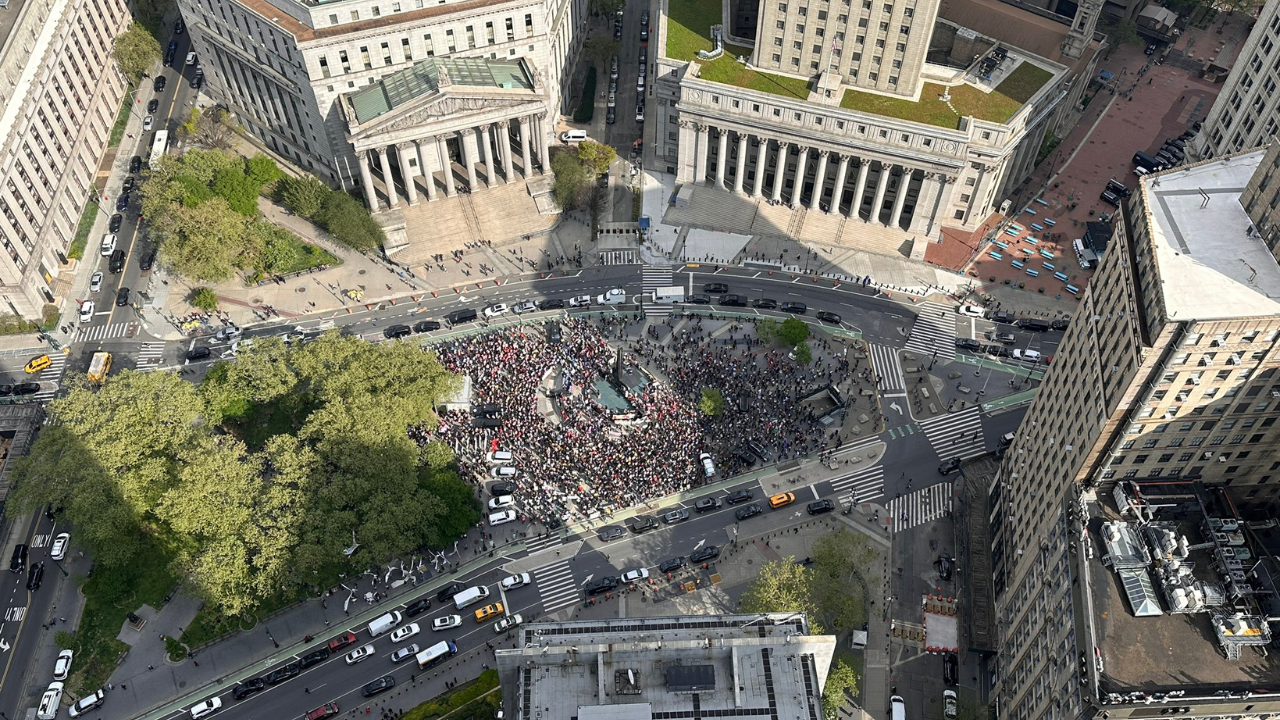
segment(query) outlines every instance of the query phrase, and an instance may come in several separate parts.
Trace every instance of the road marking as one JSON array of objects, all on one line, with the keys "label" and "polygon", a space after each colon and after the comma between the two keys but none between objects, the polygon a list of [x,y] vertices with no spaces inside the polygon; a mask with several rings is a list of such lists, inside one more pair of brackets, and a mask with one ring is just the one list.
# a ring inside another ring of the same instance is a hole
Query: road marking
[{"label": "road marking", "polygon": [[23,620],[27,609],[25,606],[14,607],[8,608],[5,614],[5,622],[15,622]]}]

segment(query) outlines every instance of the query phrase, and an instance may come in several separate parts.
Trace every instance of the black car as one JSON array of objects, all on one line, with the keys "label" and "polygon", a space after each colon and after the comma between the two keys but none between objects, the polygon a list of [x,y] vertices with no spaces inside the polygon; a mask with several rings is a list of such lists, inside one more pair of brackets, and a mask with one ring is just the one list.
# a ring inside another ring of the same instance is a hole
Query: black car
[{"label": "black car", "polygon": [[695,563],[707,562],[718,558],[720,551],[719,547],[715,545],[707,545],[693,552],[689,557],[689,561]]},{"label": "black car", "polygon": [[1156,43],[1149,43],[1144,50],[1144,54],[1149,56],[1155,54],[1158,48]]},{"label": "black car", "polygon": [[944,475],[949,475],[958,471],[959,471],[961,464],[960,458],[952,458],[941,463],[938,467],[939,474]]},{"label": "black car", "polygon": [[[616,123],[616,107],[608,107],[606,114],[606,123],[611,125]],[[607,173],[605,176],[607,184]]]},{"label": "black car", "polygon": [[497,428],[502,426],[502,419],[495,417],[473,417],[472,422],[472,427],[477,429],[492,428]]},{"label": "black car", "polygon": [[190,87],[197,90],[201,89],[204,83],[204,74],[202,70],[198,69],[190,82]]},{"label": "black car", "polygon": [[667,524],[675,524],[687,521],[690,517],[690,512],[686,509],[677,509],[667,512],[661,516],[663,522]]},{"label": "black car", "polygon": [[656,528],[660,525],[657,520],[651,516],[643,515],[638,515],[630,520],[628,524],[632,533],[636,534],[640,534]]},{"label": "black car", "polygon": [[502,409],[500,404],[496,403],[479,403],[472,406],[472,413],[475,415],[479,415],[488,416],[500,413]]},{"label": "black car", "polygon": [[210,348],[206,347],[194,347],[186,353],[185,358],[189,361],[201,360],[209,358],[212,353]]},{"label": "black car", "polygon": [[812,502],[807,505],[807,512],[811,515],[816,515],[831,512],[835,509],[835,505],[833,501],[829,499],[822,499],[817,501]]},{"label": "black car", "polygon": [[122,192],[126,193],[130,193],[136,188],[136,179],[132,176],[127,176],[124,180],[122,186]]},{"label": "black car", "polygon": [[155,77],[153,84],[153,92],[161,92],[165,89],[167,82],[166,78],[162,75]]},{"label": "black car", "polygon": [[1110,191],[1103,191],[1100,195],[1100,199],[1104,202],[1116,207],[1120,207],[1121,199]]},{"label": "black car", "polygon": [[129,170],[130,174],[135,174],[139,172],[142,164],[142,160],[140,156],[134,156],[130,159]]},{"label": "black car", "polygon": [[745,307],[747,303],[746,298],[740,295],[732,294],[725,294],[720,299],[719,304],[723,306]]},{"label": "black car", "polygon": [[753,440],[746,442],[746,447],[765,464],[772,462],[772,457],[770,452],[759,443]]},{"label": "black car", "polygon": [[108,225],[109,232],[114,233],[118,232],[122,224],[123,216],[118,213],[112,215],[109,221],[109,227]]},{"label": "black car", "polygon": [[695,502],[695,510],[699,513],[716,510],[720,507],[720,502],[718,498],[712,497],[704,497]]},{"label": "black car", "polygon": [[321,647],[316,650],[309,653],[301,657],[298,661],[300,668],[304,670],[308,668],[321,663],[328,659],[329,655],[329,650],[325,647]]},{"label": "black car", "polygon": [[553,345],[558,345],[562,342],[563,338],[559,323],[553,322],[549,322],[545,324],[547,340],[548,344]]},{"label": "black car", "polygon": [[1011,357],[1011,351],[1007,348],[1001,345],[992,344],[985,347],[984,352],[994,357]]},{"label": "black car", "polygon": [[677,557],[664,561],[659,564],[658,568],[661,573],[671,573],[679,570],[683,568],[688,564],[684,557]]},{"label": "black car", "polygon": [[429,320],[423,320],[414,324],[413,329],[415,333],[420,333],[437,330],[441,329],[441,324],[439,321]]},{"label": "black car", "polygon": [[546,299],[537,302],[537,306],[540,310],[563,309],[565,306],[565,302],[561,299]]},{"label": "black car", "polygon": [[625,528],[618,526],[608,526],[600,529],[597,533],[597,537],[603,541],[609,541],[616,540],[623,537],[627,534]]},{"label": "black car", "polygon": [[750,449],[744,444],[740,444],[734,448],[733,453],[741,462],[748,466],[753,466],[757,459]]},{"label": "black car", "polygon": [[502,482],[496,482],[489,487],[489,491],[492,496],[512,495],[518,489],[514,482],[504,481]]},{"label": "black car", "polygon": [[969,338],[955,338],[955,347],[958,349],[976,351],[981,350],[982,344],[977,340]]},{"label": "black car", "polygon": [[44,571],[44,562],[42,561],[31,566],[28,571],[28,578],[26,588],[30,591],[37,591],[41,585]]},{"label": "black car", "polygon": [[0,384],[0,397],[5,397],[13,395],[14,390],[14,386],[10,384]]},{"label": "black car", "polygon": [[171,66],[175,58],[178,45],[177,41],[175,40],[169,43],[164,56],[163,64],[166,66]]},{"label": "black car", "polygon": [[939,555],[938,559],[936,563],[939,573],[941,579],[945,581],[951,580],[954,566],[954,559],[948,554],[944,553]]},{"label": "black car", "polygon": [[25,382],[14,385],[13,388],[12,394],[20,396],[34,394],[40,391],[41,387],[38,382]]},{"label": "black car", "polygon": [[780,309],[784,312],[799,314],[805,314],[807,311],[807,306],[804,302],[789,301],[781,304]]},{"label": "black car", "polygon": [[10,571],[15,573],[19,573],[26,568],[28,557],[29,549],[28,545],[22,544],[18,544],[14,549],[11,559]]},{"label": "black car", "polygon": [[180,17],[175,24],[174,33],[180,35],[184,33],[185,27],[183,20]]},{"label": "black car", "polygon": [[590,596],[598,595],[615,589],[618,584],[618,579],[611,576],[605,576],[587,583],[585,587],[586,593]]},{"label": "black car", "polygon": [[1063,331],[1067,330],[1070,324],[1070,319],[1054,319],[1050,324],[1053,331]]},{"label": "black car", "polygon": [[387,327],[384,331],[384,337],[388,339],[396,339],[408,336],[412,334],[412,330],[409,325],[397,324]]},{"label": "black car", "polygon": [[1016,316],[1012,312],[1000,310],[990,313],[989,318],[992,322],[1011,324],[1015,322]]},{"label": "black car", "polygon": [[395,686],[395,681],[392,676],[386,675],[375,680],[363,686],[361,692],[364,697],[370,697],[391,689]]},{"label": "black car", "polygon": [[130,202],[130,196],[127,194],[123,194],[118,197],[116,205],[116,212],[122,212],[127,208]]},{"label": "black car", "polygon": [[778,305],[777,301],[769,298],[758,298],[752,302],[752,306],[758,309],[776,309]]},{"label": "black car", "polygon": [[159,103],[158,99],[154,98],[148,102],[147,109],[147,113],[153,114],[157,111]]},{"label": "black car", "polygon": [[152,268],[156,255],[156,251],[154,250],[143,253],[139,261],[139,269],[144,272],[148,271]]},{"label": "black car", "polygon": [[265,682],[260,678],[250,678],[236,685],[231,692],[235,700],[241,700],[255,693],[262,691],[266,686]]},{"label": "black car", "polygon": [[955,653],[946,653],[944,657],[944,667],[943,671],[945,684],[949,686],[958,686],[958,659]]},{"label": "black car", "polygon": [[300,662],[294,661],[271,672],[264,677],[266,684],[273,686],[292,678],[298,675],[301,671]]},{"label": "black car", "polygon": [[817,319],[821,321],[836,324],[841,324],[841,316],[835,313],[827,311],[820,311],[816,313]]},{"label": "black car", "polygon": [[440,589],[437,593],[437,601],[443,602],[464,590],[465,586],[463,584],[456,582],[448,584]]},{"label": "black car", "polygon": [[757,503],[753,503],[735,510],[735,516],[737,520],[741,521],[762,513],[762,507]]},{"label": "black car", "polygon": [[732,505],[750,500],[753,496],[751,490],[744,489],[735,491],[726,497],[727,502]]},{"label": "black car", "polygon": [[703,293],[714,294],[723,294],[728,292],[728,284],[719,282],[709,283],[703,285]]},{"label": "black car", "polygon": [[709,296],[704,294],[692,294],[687,297],[685,302],[692,304],[710,304],[711,300]]},{"label": "black car", "polygon": [[130,293],[129,288],[122,287],[118,291],[115,303],[119,308],[129,304],[129,295]]},{"label": "black car", "polygon": [[411,618],[430,610],[431,606],[431,602],[429,598],[421,598],[411,603],[405,607],[404,616]]}]

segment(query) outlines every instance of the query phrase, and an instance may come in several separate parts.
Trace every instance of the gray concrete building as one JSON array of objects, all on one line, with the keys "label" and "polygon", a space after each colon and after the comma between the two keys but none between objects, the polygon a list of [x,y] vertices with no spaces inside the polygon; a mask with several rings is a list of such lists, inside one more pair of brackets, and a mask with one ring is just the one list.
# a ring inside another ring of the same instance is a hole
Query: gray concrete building
[{"label": "gray concrete building", "polygon": [[1241,195],[1241,203],[1253,225],[1253,232],[1257,234],[1276,257],[1280,259],[1280,139],[1272,138],[1266,147],[1267,151],[1255,173]]},{"label": "gray concrete building", "polygon": [[1259,147],[1280,131],[1280,47],[1280,3],[1269,1],[1262,4],[1261,11],[1220,92],[1203,123],[1203,129],[1190,146],[1198,157],[1205,159]]}]

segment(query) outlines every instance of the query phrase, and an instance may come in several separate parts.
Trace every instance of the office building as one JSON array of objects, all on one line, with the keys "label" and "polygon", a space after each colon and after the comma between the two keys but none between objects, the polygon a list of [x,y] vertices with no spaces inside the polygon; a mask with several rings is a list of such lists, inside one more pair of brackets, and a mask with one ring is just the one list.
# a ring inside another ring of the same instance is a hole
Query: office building
[{"label": "office building", "polygon": [[0,102],[0,175],[5,180],[0,188],[0,294],[5,302],[2,311],[30,319],[40,319],[45,304],[55,304],[72,286],[67,256],[86,200],[94,195],[94,181],[127,87],[110,54],[116,37],[130,22],[127,6],[118,0],[11,0],[0,12]]},{"label": "office building", "polygon": [[[1197,621],[1206,631],[1198,635],[1171,621],[1133,624],[1117,614],[1169,610],[1177,578],[1153,578],[1143,573],[1108,579],[1102,560],[1119,569],[1146,567],[1142,547],[1150,531],[1101,525],[1088,518],[1151,520],[1134,512],[1135,483],[1189,490],[1194,485],[1222,486],[1234,496],[1273,498],[1280,490],[1276,422],[1280,415],[1280,264],[1254,227],[1241,190],[1276,174],[1274,155],[1255,150],[1144,177],[1116,217],[1114,233],[1036,397],[1005,454],[989,497],[992,566],[999,642],[996,697],[1002,718],[1154,717],[1151,701],[1198,708],[1214,705],[1189,698],[1238,691],[1265,661],[1251,648],[1243,661],[1230,659],[1257,631],[1258,609],[1239,610],[1243,602],[1218,603],[1212,592]],[[1187,511],[1172,519],[1186,521],[1194,504],[1201,521],[1233,517],[1224,500],[1194,502],[1183,497],[1168,502]],[[1202,529],[1175,533],[1196,538],[1179,552],[1219,549],[1221,539]],[[1147,491],[1146,508],[1168,521],[1156,489]],[[1106,600],[1123,586],[1129,606]],[[1154,604],[1146,601],[1154,584],[1163,589]],[[1122,553],[1133,557],[1124,568],[1115,565]]]},{"label": "office building", "polygon": [[1280,2],[1263,2],[1260,13],[1221,90],[1203,123],[1203,130],[1191,145],[1197,156],[1206,159],[1258,147],[1277,134],[1280,126],[1280,54]]}]

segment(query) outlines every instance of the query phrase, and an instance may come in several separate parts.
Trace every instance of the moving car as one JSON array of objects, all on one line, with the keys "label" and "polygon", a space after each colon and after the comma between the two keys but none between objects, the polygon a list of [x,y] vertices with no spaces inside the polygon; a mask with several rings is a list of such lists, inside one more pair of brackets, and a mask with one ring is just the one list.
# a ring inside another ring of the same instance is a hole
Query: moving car
[{"label": "moving car", "polygon": [[186,65],[190,66],[196,64],[197,55],[194,51],[187,53],[186,60]]},{"label": "moving car", "polygon": [[1012,344],[1016,342],[1016,338],[1012,333],[1006,332],[992,332],[987,334],[991,340],[1007,345]]},{"label": "moving car", "polygon": [[939,474],[946,476],[959,471],[961,464],[960,458],[951,458],[941,463],[938,467]]},{"label": "moving car", "polygon": [[363,697],[371,697],[385,691],[392,689],[395,685],[394,677],[387,675],[379,678],[363,686],[361,692]]},{"label": "moving car", "polygon": [[47,355],[41,355],[29,361],[24,367],[24,371],[28,374],[33,374],[41,371],[51,366],[52,362],[51,358]]},{"label": "moving car", "polygon": [[462,625],[462,619],[460,615],[454,614],[452,615],[446,615],[432,620],[432,631],[439,631],[449,629]]},{"label": "moving car", "polygon": [[592,299],[591,295],[580,295],[570,299],[569,303],[570,307],[587,307],[591,305]]},{"label": "moving car", "polygon": [[795,494],[790,492],[775,494],[769,498],[769,504],[772,509],[777,509],[793,503],[796,498]]},{"label": "moving car", "polygon": [[701,563],[716,559],[720,553],[719,547],[715,545],[706,545],[690,554],[689,561],[695,563]]},{"label": "moving car", "polygon": [[42,561],[31,566],[28,570],[28,578],[26,586],[27,590],[33,592],[39,589],[41,585],[44,571],[44,562]]},{"label": "moving car", "polygon": [[335,653],[344,648],[353,644],[357,641],[357,637],[353,632],[347,631],[332,639],[328,642],[328,647],[331,652]]},{"label": "moving car", "polygon": [[235,686],[232,690],[232,695],[235,700],[239,701],[253,694],[264,690],[266,686],[265,682],[260,678],[251,678],[243,681]]},{"label": "moving car", "polygon": [[690,518],[690,512],[686,509],[676,509],[668,512],[661,516],[662,521],[667,524],[675,524],[686,521]]},{"label": "moving car", "polygon": [[687,560],[683,557],[677,557],[661,562],[658,567],[659,571],[663,573],[671,573],[687,566]]},{"label": "moving car", "polygon": [[732,492],[726,497],[726,501],[731,505],[749,501],[753,495],[751,490],[747,489],[743,489]]},{"label": "moving car", "polygon": [[64,532],[56,536],[51,546],[51,558],[56,561],[64,560],[69,543],[70,535]]},{"label": "moving car", "polygon": [[484,315],[487,317],[497,317],[506,314],[510,308],[504,303],[498,303],[488,306],[484,310]]},{"label": "moving car", "polygon": [[781,304],[780,309],[784,312],[796,314],[805,314],[807,311],[807,306],[804,302],[789,301]]},{"label": "moving car", "polygon": [[608,526],[600,529],[597,533],[598,539],[606,542],[618,539],[623,537],[627,534],[625,528],[618,526]]},{"label": "moving car", "polygon": [[403,613],[405,617],[413,617],[431,609],[431,600],[428,598],[420,598],[407,605]]},{"label": "moving car", "polygon": [[494,616],[501,615],[504,611],[504,607],[502,603],[492,603],[474,611],[474,615],[477,622],[482,622]]},{"label": "moving car", "polygon": [[1015,349],[1013,352],[1014,359],[1027,361],[1033,363],[1037,363],[1041,361],[1042,357],[1041,353],[1037,351],[1028,349]]},{"label": "moving car", "polygon": [[753,517],[762,513],[762,507],[757,503],[752,503],[743,507],[739,508],[735,511],[735,518],[740,521]]},{"label": "moving car", "polygon": [[122,287],[118,290],[115,303],[117,307],[123,307],[129,305],[130,290],[126,287]]},{"label": "moving car", "polygon": [[500,633],[505,632],[523,623],[523,618],[521,614],[516,614],[504,618],[495,623],[493,627],[495,633]]},{"label": "moving car", "polygon": [[38,382],[25,382],[13,386],[12,394],[17,395],[25,395],[34,394],[40,391],[41,387]]},{"label": "moving car", "polygon": [[374,645],[370,643],[348,653],[345,660],[348,665],[353,665],[363,661],[374,654],[375,650]]},{"label": "moving car", "polygon": [[834,324],[841,324],[841,316],[835,313],[827,311],[819,311],[815,314],[818,320]]},{"label": "moving car", "polygon": [[587,583],[585,587],[586,593],[590,596],[598,595],[615,589],[618,584],[618,580],[611,576],[599,578]]},{"label": "moving car", "polygon": [[55,664],[53,675],[54,680],[65,680],[69,675],[73,659],[73,650],[66,649],[59,652]]},{"label": "moving car", "polygon": [[416,655],[419,651],[419,647],[415,642],[395,650],[389,657],[393,663],[400,663],[407,659]]},{"label": "moving car", "polygon": [[197,720],[208,716],[221,709],[222,705],[221,699],[217,697],[213,697],[191,707],[190,712],[192,720]]},{"label": "moving car", "polygon": [[421,627],[416,623],[411,623],[393,631],[390,638],[393,643],[399,643],[419,633]]},{"label": "moving car", "polygon": [[621,581],[624,583],[633,583],[642,581],[648,579],[650,575],[647,568],[640,568],[625,572],[621,577]]},{"label": "moving car", "polygon": [[501,580],[502,590],[509,591],[531,584],[531,575],[527,572],[510,576]]},{"label": "moving car", "polygon": [[958,349],[974,351],[978,351],[982,348],[982,344],[978,341],[970,338],[955,338],[955,347]]},{"label": "moving car", "polygon": [[830,512],[835,509],[835,505],[832,500],[826,498],[809,503],[806,508],[809,515],[816,515]]},{"label": "moving car", "polygon": [[963,305],[958,307],[957,308],[957,313],[964,316],[981,319],[985,317],[985,309],[979,306],[971,305]]},{"label": "moving car", "polygon": [[463,591],[465,587],[462,583],[456,582],[448,584],[440,589],[437,593],[437,601],[442,602]]},{"label": "moving car", "polygon": [[703,293],[714,294],[723,294],[728,292],[728,286],[726,283],[718,282],[704,284],[703,289]]},{"label": "moving car", "polygon": [[720,508],[720,500],[715,497],[705,497],[696,501],[695,506],[695,511],[699,513],[710,511]]}]

